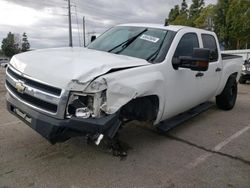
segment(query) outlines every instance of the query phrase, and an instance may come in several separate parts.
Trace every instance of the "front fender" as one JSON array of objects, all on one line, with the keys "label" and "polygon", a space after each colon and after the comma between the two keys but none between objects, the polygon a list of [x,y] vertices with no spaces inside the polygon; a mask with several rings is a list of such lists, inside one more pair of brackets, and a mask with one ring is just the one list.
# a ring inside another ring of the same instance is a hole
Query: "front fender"
[{"label": "front fender", "polygon": [[162,116],[164,108],[164,101],[163,103],[164,97],[164,78],[161,72],[155,71],[148,69],[150,66],[146,67],[142,67],[134,69],[125,70],[102,76],[106,79],[108,85],[107,94],[107,109],[106,113],[112,114],[119,110],[123,106],[133,99],[140,97],[148,96],[150,95],[154,95],[158,96],[159,100],[159,109],[155,123],[155,124],[159,122]]}]

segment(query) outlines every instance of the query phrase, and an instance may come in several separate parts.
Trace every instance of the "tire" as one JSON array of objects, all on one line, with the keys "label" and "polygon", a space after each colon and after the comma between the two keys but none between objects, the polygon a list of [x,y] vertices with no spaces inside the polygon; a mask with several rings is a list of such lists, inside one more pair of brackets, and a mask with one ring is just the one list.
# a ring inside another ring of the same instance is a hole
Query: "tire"
[{"label": "tire", "polygon": [[234,76],[230,76],[225,86],[225,87],[220,95],[216,96],[216,103],[218,107],[219,108],[223,110],[231,110],[234,106],[236,101],[238,88],[237,85],[236,78]]},{"label": "tire", "polygon": [[246,80],[245,80],[241,77],[240,76],[239,83],[242,84],[246,84]]}]

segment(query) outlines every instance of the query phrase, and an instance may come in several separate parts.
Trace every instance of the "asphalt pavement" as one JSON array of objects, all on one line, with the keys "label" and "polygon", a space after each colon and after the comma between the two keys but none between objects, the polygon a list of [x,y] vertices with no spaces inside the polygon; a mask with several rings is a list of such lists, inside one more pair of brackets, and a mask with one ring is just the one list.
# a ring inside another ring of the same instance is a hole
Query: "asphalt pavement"
[{"label": "asphalt pavement", "polygon": [[136,122],[129,123],[121,132],[121,139],[129,148],[127,158],[114,157],[103,145],[99,147],[87,144],[85,139],[81,137],[71,139],[64,143],[52,145],[29,127],[7,112],[5,106],[4,71],[1,67],[0,70],[0,188],[19,187],[73,188],[88,187],[129,187],[141,187],[145,188],[160,187],[168,188],[177,187],[221,187],[250,188],[250,84],[240,85],[236,107],[230,111],[221,111],[216,106],[164,134],[160,134],[149,125]]}]

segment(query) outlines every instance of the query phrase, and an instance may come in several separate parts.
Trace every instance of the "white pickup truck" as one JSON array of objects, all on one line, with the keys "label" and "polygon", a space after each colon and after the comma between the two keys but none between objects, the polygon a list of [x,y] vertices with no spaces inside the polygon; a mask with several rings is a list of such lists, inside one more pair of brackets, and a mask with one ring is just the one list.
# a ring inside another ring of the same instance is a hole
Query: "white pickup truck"
[{"label": "white pickup truck", "polygon": [[[52,143],[61,142],[78,135],[87,135],[95,140],[98,144],[103,137],[113,138],[124,123],[130,120],[135,120],[151,122],[155,126],[162,130],[168,130],[168,121],[177,122],[187,119],[188,114],[197,114],[206,108],[206,102],[215,96],[217,105],[220,109],[229,110],[234,107],[237,95],[237,83],[240,76],[243,62],[242,58],[237,56],[220,54],[219,44],[215,33],[209,31],[183,26],[167,26],[151,24],[127,24],[114,27],[108,30],[85,48],[77,47],[72,47],[37,50],[16,55],[11,60],[6,72],[7,104],[8,110],[21,119]],[[192,113],[184,113],[191,109]]]}]

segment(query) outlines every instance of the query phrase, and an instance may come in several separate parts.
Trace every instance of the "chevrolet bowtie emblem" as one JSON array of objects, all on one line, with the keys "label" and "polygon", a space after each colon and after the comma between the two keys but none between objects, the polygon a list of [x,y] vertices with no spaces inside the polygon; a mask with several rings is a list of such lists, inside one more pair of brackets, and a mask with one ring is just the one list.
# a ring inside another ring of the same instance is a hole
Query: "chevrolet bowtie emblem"
[{"label": "chevrolet bowtie emblem", "polygon": [[24,83],[18,82],[15,84],[15,87],[19,93],[23,93],[24,92],[26,87],[22,84]]}]

